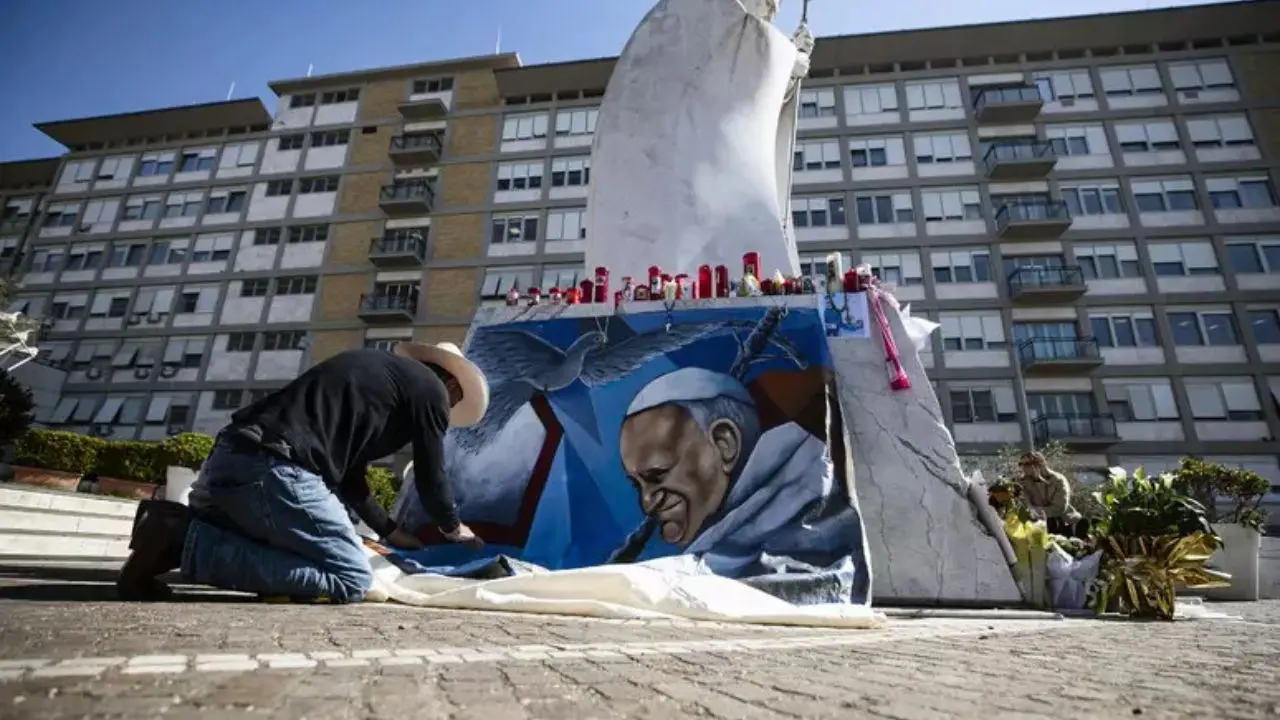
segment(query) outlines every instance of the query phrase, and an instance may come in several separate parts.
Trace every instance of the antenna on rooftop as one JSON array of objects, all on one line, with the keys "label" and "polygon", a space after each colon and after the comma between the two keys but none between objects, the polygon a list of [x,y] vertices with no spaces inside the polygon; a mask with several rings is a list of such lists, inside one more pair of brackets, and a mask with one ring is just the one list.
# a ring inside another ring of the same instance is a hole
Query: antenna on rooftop
[{"label": "antenna on rooftop", "polygon": [[499,26],[497,32],[497,37],[496,41],[494,54],[496,55],[501,54],[502,30],[503,27]]},{"label": "antenna on rooftop", "polygon": [[309,63],[306,75],[306,77],[311,77],[314,65],[311,63]]},{"label": "antenna on rooftop", "polygon": [[236,84],[237,83],[233,80],[230,85],[227,95],[226,100],[230,101],[233,96]]}]

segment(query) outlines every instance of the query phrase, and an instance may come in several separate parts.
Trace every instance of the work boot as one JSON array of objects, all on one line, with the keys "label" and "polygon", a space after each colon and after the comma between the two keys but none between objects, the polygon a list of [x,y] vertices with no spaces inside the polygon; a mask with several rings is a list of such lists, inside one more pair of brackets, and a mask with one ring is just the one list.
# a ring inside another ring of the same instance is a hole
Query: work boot
[{"label": "work boot", "polygon": [[117,584],[119,599],[127,601],[150,601],[165,600],[171,597],[173,591],[157,577],[180,567],[183,549],[190,520],[190,510],[183,504],[167,501],[152,500],[141,502],[135,516],[130,546],[132,552],[121,571]]}]

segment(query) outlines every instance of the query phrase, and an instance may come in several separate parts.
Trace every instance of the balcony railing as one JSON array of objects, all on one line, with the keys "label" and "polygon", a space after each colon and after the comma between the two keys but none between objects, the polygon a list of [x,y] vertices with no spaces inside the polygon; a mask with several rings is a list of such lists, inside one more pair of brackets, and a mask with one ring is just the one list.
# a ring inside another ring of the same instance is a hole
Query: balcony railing
[{"label": "balcony railing", "polygon": [[394,151],[429,149],[439,153],[442,147],[439,135],[435,133],[402,135],[391,138],[390,150]]},{"label": "balcony railing", "polygon": [[1110,415],[1051,416],[1041,415],[1032,421],[1032,433],[1036,443],[1041,444],[1056,440],[1081,442],[1096,441],[1106,442],[1116,440],[1118,436],[1115,419]]},{"label": "balcony railing", "polygon": [[370,243],[369,252],[370,259],[377,265],[382,261],[393,264],[418,264],[425,262],[427,253],[427,240],[425,235],[391,235],[372,239]]},{"label": "balcony railing", "polygon": [[[1036,229],[1041,228],[1047,233],[1060,233],[1070,226],[1072,218],[1066,202],[1050,200],[1041,201],[1024,201],[1004,202],[996,209],[995,220],[998,232],[1003,234],[1016,228]],[[1024,231],[1018,235],[1027,235]]]},{"label": "balcony railing", "polygon": [[416,314],[418,302],[417,298],[397,294],[389,295],[372,293],[362,295],[360,306],[362,314],[382,315],[387,314],[406,314],[412,316]]},{"label": "balcony railing", "polygon": [[1057,157],[1051,144],[1038,141],[998,141],[989,146],[983,156],[984,167],[988,175],[1009,177],[1018,176],[1032,177],[1045,175],[1056,163]]},{"label": "balcony railing", "polygon": [[974,101],[975,113],[979,121],[1014,122],[1034,119],[1039,113],[1044,101],[1039,89],[1034,85],[985,88],[978,93]]},{"label": "balcony railing", "polygon": [[1053,267],[1024,267],[1016,269],[1007,277],[1010,295],[1016,295],[1025,290],[1069,288],[1083,287],[1085,283],[1080,266],[1055,266]]},{"label": "balcony railing", "polygon": [[1018,346],[1019,360],[1024,367],[1034,363],[1055,362],[1102,361],[1097,339],[1090,337],[1078,338],[1033,338],[1022,341]]},{"label": "balcony railing", "polygon": [[410,212],[429,212],[434,204],[434,188],[430,182],[421,181],[399,182],[381,187],[379,203],[383,210],[387,212],[405,211]]}]

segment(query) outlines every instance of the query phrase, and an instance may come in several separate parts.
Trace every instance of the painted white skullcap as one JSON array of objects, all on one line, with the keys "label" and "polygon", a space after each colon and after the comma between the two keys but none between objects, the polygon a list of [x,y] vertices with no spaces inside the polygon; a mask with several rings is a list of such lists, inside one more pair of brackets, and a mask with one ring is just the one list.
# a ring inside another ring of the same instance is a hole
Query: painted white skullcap
[{"label": "painted white skullcap", "polygon": [[684,368],[664,375],[652,381],[637,393],[630,404],[626,413],[627,417],[670,403],[695,402],[725,397],[749,404],[754,404],[754,400],[741,382],[726,374],[699,368]]}]

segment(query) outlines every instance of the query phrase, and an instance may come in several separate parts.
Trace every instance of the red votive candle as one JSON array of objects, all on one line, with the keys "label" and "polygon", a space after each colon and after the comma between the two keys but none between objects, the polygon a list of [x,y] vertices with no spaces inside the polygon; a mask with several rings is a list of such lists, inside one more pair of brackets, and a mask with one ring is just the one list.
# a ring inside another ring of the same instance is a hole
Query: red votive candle
[{"label": "red votive candle", "polygon": [[795,280],[791,278],[786,278],[784,281],[784,294],[789,295],[797,294],[797,286]]},{"label": "red votive candle", "polygon": [[623,302],[623,292],[620,290],[614,292],[613,296],[614,306],[615,311],[619,310]]},{"label": "red votive candle", "polygon": [[530,287],[527,292],[529,305],[536,305],[540,304],[541,298],[541,293],[539,288],[535,287]]},{"label": "red votive candle", "polygon": [[665,273],[661,273],[659,277],[659,285],[657,293],[651,292],[651,300],[665,300],[665,291],[666,285],[672,281],[672,275]]},{"label": "red votive candle", "polygon": [[579,294],[579,301],[583,304],[592,303],[594,296],[594,283],[588,279],[584,279],[579,284],[580,291]]},{"label": "red votive candle", "polygon": [[660,296],[662,292],[662,274],[661,270],[658,266],[654,265],[648,268],[648,282],[647,284],[650,297],[657,295]]},{"label": "red votive candle", "polygon": [[705,264],[698,267],[697,292],[698,299],[704,299],[712,297],[714,293],[713,278],[713,272],[710,265]]},{"label": "red votive candle", "polygon": [[579,289],[571,287],[564,291],[564,300],[565,304],[570,305],[578,304],[579,296]]},{"label": "red votive candle", "polygon": [[675,276],[676,288],[676,295],[677,299],[683,299],[686,294],[686,286],[688,285],[689,275],[684,273],[682,273]]},{"label": "red votive candle", "polygon": [[609,295],[609,272],[607,268],[598,266],[595,270],[594,302],[601,303],[607,302]]},{"label": "red votive candle", "polygon": [[767,278],[760,281],[760,286],[762,294],[768,296],[776,294],[775,290],[776,290],[773,280]]},{"label": "red votive candle", "polygon": [[855,270],[851,269],[844,273],[842,281],[843,291],[846,293],[853,293],[859,291],[859,278]]},{"label": "red votive candle", "polygon": [[730,293],[730,286],[729,273],[726,265],[717,265],[714,270],[715,275],[714,292],[713,297],[729,297]]},{"label": "red votive candle", "polygon": [[760,277],[760,257],[759,252],[751,251],[743,254],[743,273],[744,277],[749,274],[755,276],[758,280]]}]

